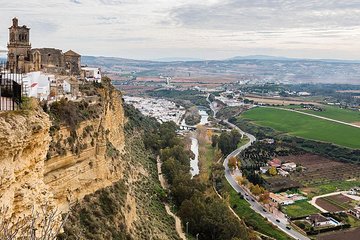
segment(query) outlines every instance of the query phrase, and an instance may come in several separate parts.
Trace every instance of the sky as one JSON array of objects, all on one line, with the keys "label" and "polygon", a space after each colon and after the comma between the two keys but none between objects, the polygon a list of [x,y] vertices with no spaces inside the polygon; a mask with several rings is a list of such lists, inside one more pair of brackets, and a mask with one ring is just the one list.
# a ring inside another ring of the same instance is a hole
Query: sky
[{"label": "sky", "polygon": [[256,55],[267,55],[306,58],[360,59],[360,0],[318,0],[314,1],[304,0],[190,0],[48,0],[0,0],[0,49],[5,48],[8,40],[8,28],[13,17],[19,17],[19,25],[26,25],[31,28],[30,38],[33,47],[53,47],[65,50],[71,49],[83,55],[108,56],[138,59],[154,59],[172,57],[183,57],[209,59],[222,59],[235,56]]}]

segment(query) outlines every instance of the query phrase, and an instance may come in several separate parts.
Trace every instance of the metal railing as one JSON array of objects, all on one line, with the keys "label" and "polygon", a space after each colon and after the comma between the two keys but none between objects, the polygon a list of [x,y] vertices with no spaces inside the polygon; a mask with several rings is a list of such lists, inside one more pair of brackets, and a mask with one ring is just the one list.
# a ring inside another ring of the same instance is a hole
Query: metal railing
[{"label": "metal railing", "polygon": [[21,106],[22,98],[22,80],[23,78],[21,73],[15,73],[17,72],[12,73],[6,69],[6,63],[0,63],[0,111],[8,111],[19,110]]}]

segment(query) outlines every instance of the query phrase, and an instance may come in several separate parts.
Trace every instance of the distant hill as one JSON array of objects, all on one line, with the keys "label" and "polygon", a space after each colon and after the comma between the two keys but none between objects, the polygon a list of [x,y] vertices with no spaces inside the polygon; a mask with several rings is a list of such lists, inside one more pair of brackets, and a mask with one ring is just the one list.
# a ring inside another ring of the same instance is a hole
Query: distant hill
[{"label": "distant hill", "polygon": [[153,61],[162,62],[183,62],[200,61],[205,61],[204,59],[196,58],[187,58],[175,57],[173,58],[161,58],[153,60]]},{"label": "distant hill", "polygon": [[259,55],[251,55],[247,56],[236,56],[225,60],[267,60],[284,61],[288,61],[299,60],[303,60],[301,59],[293,58],[281,57],[277,56]]},{"label": "distant hill", "polygon": [[360,63],[360,60],[352,60],[332,59],[319,59],[299,58],[293,58],[277,56],[261,55],[251,55],[247,56],[236,56],[225,60],[235,61],[238,60],[258,60],[281,61],[314,61],[325,62],[344,63]]},{"label": "distant hill", "polygon": [[225,60],[208,60],[196,61],[196,58],[191,61],[182,61],[178,58],[166,59],[179,61],[161,61],[139,60],[128,59],[112,57],[104,57],[82,56],[82,65],[95,66],[101,67],[104,72],[115,73],[121,75],[134,74],[138,77],[150,77],[164,75],[178,77],[189,77],[187,76],[202,78],[223,78],[225,75],[230,78],[237,79],[246,79],[247,81],[264,83],[265,82],[296,83],[342,83],[359,84],[360,74],[360,61],[323,59],[308,59],[279,57],[260,55],[255,55],[251,56],[240,56]]}]

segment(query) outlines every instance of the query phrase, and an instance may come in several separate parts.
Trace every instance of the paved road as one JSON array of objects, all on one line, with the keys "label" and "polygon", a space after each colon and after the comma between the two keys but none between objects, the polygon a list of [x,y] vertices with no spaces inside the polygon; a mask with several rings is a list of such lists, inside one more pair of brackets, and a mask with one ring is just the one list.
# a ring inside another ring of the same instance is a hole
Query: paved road
[{"label": "paved road", "polygon": [[206,99],[209,104],[210,107],[213,113],[213,117],[216,118],[217,109],[215,108],[213,102],[211,102],[209,98],[210,96],[210,95],[209,93]]},{"label": "paved road", "polygon": [[324,117],[309,113],[295,110],[291,109],[282,108],[280,107],[274,107],[262,106],[260,107],[271,108],[283,110],[299,113],[301,114],[310,116],[325,120],[334,122],[346,125],[357,128],[360,128],[360,126],[353,124],[337,120],[325,117]]},{"label": "paved road", "polygon": [[[288,235],[296,239],[309,240],[309,238],[301,234],[293,229],[290,230],[286,228],[288,222],[286,218],[278,219],[280,218],[276,217],[271,213],[264,211],[263,207],[251,196],[240,186],[238,185],[236,181],[231,174],[230,170],[228,166],[228,162],[229,158],[239,155],[242,151],[249,147],[252,143],[256,141],[256,138],[252,135],[244,132],[235,125],[227,121],[225,121],[231,128],[236,129],[242,134],[248,137],[250,140],[248,143],[242,146],[231,153],[225,158],[223,165],[225,168],[225,176],[230,185],[233,187],[236,192],[240,193],[244,196],[246,201],[250,204],[252,209],[264,217],[273,224],[277,226],[280,230],[284,232]],[[276,221],[279,220],[280,222]]]}]

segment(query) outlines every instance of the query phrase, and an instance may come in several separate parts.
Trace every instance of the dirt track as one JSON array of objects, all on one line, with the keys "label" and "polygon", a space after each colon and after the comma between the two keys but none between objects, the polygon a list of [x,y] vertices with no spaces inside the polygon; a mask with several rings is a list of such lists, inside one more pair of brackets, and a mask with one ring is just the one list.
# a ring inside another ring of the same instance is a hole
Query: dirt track
[{"label": "dirt track", "polygon": [[[182,228],[182,226],[180,218],[175,215],[171,210],[169,205],[165,203],[165,207],[167,214],[173,217],[175,221],[175,227],[177,232],[179,236],[182,240],[186,240],[187,239],[185,234]],[[159,157],[157,159],[157,163],[158,177],[161,185],[163,189],[167,189],[168,186],[164,177],[161,171],[161,166],[162,164]]]}]

